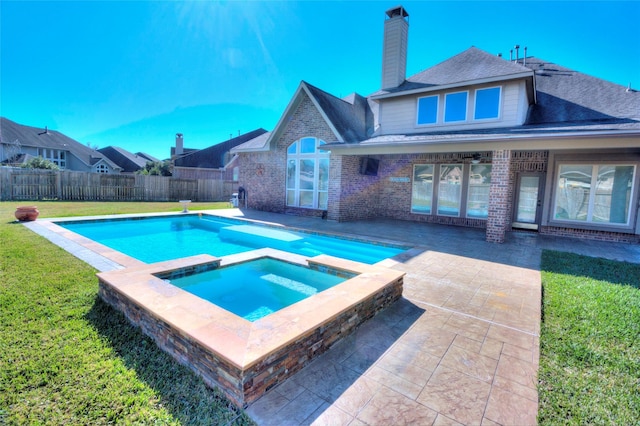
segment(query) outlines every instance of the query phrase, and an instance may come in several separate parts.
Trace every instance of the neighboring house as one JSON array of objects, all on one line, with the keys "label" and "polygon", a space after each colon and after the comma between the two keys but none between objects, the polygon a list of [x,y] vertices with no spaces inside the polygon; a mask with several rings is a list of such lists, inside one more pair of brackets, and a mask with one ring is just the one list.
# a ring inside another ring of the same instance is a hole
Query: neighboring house
[{"label": "neighboring house", "polygon": [[0,163],[8,165],[20,165],[32,157],[41,157],[55,163],[60,169],[89,172],[106,173],[120,173],[122,169],[101,153],[59,132],[55,131],[22,125],[3,117],[0,120]]},{"label": "neighboring house", "polygon": [[144,168],[147,162],[155,160],[149,160],[150,156],[137,154],[134,154],[122,148],[113,146],[109,146],[97,150],[114,163],[121,167],[123,173],[134,173]]},{"label": "neighboring house", "polygon": [[401,6],[388,10],[384,24],[382,89],[365,98],[355,94],[341,100],[302,81],[270,137],[258,144],[255,140],[231,150],[240,156],[240,185],[247,189],[248,207],[268,211],[320,216],[339,221],[387,218],[485,228],[487,241],[504,242],[505,233],[514,229],[536,230],[544,234],[640,243],[640,94],[636,91],[533,57],[502,58],[473,47],[411,77],[405,78],[409,21],[407,11]]},{"label": "neighboring house", "polygon": [[[239,145],[262,136],[269,132],[260,128],[201,150],[194,150],[184,154],[174,160],[173,176],[177,178],[196,179],[215,179],[232,180],[237,181],[238,175],[238,169],[236,164],[236,156],[230,155],[230,150]],[[177,149],[182,138],[178,141],[177,139]]]}]

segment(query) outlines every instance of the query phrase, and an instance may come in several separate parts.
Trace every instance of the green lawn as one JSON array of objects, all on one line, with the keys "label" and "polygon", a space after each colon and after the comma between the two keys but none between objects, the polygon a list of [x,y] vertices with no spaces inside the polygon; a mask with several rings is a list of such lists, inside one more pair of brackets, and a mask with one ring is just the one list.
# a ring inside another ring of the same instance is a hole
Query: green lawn
[{"label": "green lawn", "polygon": [[640,425],[640,265],[586,257],[573,254],[545,251],[542,260],[543,310],[539,380],[539,424],[587,424]]},{"label": "green lawn", "polygon": [[[0,202],[0,423],[15,424],[250,424],[251,420],[216,391],[206,388],[200,379],[157,348],[153,342],[131,326],[123,316],[98,299],[96,270],[13,221],[15,206],[33,203]],[[555,252],[544,252],[542,265],[543,295],[543,315],[539,380],[539,424],[640,424],[640,266]],[[166,211],[180,211],[179,203],[37,202],[42,217]],[[227,203],[192,203],[190,210],[228,207]]]},{"label": "green lawn", "polygon": [[[32,203],[0,202],[0,424],[203,424],[251,424],[251,420],[226,400],[220,392],[207,388],[200,379],[156,347],[153,341],[131,326],[124,317],[97,297],[98,287],[94,269],[14,221],[13,212],[16,206]],[[181,210],[179,203],[95,203],[37,202],[42,217]],[[226,203],[193,204],[190,209],[226,207]]]}]

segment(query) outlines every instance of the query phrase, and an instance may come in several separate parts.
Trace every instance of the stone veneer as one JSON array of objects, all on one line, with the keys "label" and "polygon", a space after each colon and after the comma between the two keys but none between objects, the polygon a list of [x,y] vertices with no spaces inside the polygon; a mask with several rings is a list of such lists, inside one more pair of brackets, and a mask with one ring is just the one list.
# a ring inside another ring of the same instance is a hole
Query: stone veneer
[{"label": "stone veneer", "polygon": [[[309,266],[320,270],[341,271],[357,275],[340,284],[256,321],[250,322],[174,286],[159,277],[170,272],[197,268],[206,265],[217,267],[220,260],[208,255],[192,257],[98,274],[100,297],[121,312],[175,359],[201,376],[207,385],[220,388],[230,400],[239,406],[245,407],[309,363],[382,309],[399,299],[402,294],[404,273],[374,265],[368,265],[322,255],[307,261]],[[270,249],[263,249],[224,258],[228,264],[267,256],[291,262],[302,263],[303,257]]]}]

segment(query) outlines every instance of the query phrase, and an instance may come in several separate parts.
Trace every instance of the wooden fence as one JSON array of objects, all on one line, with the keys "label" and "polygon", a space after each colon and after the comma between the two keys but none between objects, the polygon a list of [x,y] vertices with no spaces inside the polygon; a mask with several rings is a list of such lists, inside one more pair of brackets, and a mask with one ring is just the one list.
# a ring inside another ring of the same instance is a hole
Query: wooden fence
[{"label": "wooden fence", "polygon": [[232,193],[237,191],[238,182],[207,179],[181,179],[159,176],[102,174],[73,171],[57,171],[4,167],[0,167],[0,200],[57,200],[80,201],[174,201],[184,199],[195,201],[225,201],[230,199]]}]

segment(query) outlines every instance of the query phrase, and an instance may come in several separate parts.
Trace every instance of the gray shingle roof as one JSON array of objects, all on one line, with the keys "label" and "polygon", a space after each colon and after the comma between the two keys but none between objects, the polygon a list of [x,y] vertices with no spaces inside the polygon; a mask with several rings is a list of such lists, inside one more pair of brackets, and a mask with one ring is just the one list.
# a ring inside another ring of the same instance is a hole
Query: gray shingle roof
[{"label": "gray shingle roof", "polygon": [[406,81],[396,88],[376,91],[371,96],[381,95],[389,93],[397,93],[419,89],[440,86],[461,84],[481,79],[496,78],[504,79],[531,71],[527,68],[517,63],[505,60],[495,55],[490,54],[475,47],[472,47],[436,65],[409,77]]},{"label": "gray shingle roof", "polygon": [[564,122],[592,122],[596,124],[606,122],[612,123],[621,122],[640,121],[640,92],[634,91],[627,91],[625,87],[591,76],[536,58],[526,58],[526,66],[535,71],[535,80],[537,95],[537,103],[531,107],[527,124],[559,123]]},{"label": "gray shingle roof", "polygon": [[367,106],[366,98],[356,94],[349,95],[348,100],[338,98],[308,83],[303,82],[320,107],[339,133],[344,141],[348,143],[356,142],[365,138],[371,133],[371,121],[370,111]]},{"label": "gray shingle roof", "polygon": [[116,170],[120,168],[101,153],[57,131],[33,127],[19,124],[4,117],[0,117],[0,140],[4,143],[11,143],[18,140],[22,146],[40,148],[46,148],[67,151],[88,166],[92,166],[102,160]]},{"label": "gray shingle roof", "polygon": [[217,144],[210,147],[193,152],[186,155],[175,160],[175,166],[180,167],[217,168],[221,168],[225,166],[225,155],[233,148],[267,133],[265,129],[260,128],[223,142]]},{"label": "gray shingle roof", "polygon": [[132,173],[144,168],[148,160],[145,158],[132,153],[122,148],[113,146],[110,146],[98,149],[98,151],[108,158],[120,167],[121,167],[123,172]]}]

